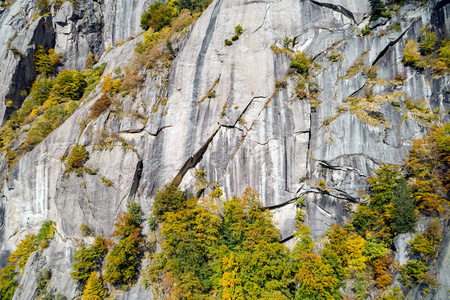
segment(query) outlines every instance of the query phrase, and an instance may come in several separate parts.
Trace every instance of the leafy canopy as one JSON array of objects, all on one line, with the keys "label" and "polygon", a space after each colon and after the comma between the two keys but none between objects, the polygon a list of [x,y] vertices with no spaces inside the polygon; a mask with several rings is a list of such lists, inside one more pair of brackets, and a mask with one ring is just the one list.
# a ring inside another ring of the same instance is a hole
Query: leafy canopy
[{"label": "leafy canopy", "polygon": [[99,279],[96,272],[92,272],[89,276],[86,287],[83,292],[82,299],[85,300],[101,300],[105,298],[106,297],[106,293],[103,288],[103,285],[101,279]]},{"label": "leafy canopy", "polygon": [[[118,238],[118,242],[113,244],[111,251],[107,254],[106,263],[104,281],[114,285],[131,284],[136,281],[141,258],[142,258],[142,251],[143,239],[141,234],[140,219],[140,207],[133,205],[128,209],[130,210],[126,213],[122,213],[119,215],[115,224],[115,229],[112,236]],[[132,212],[130,208],[134,207]]]},{"label": "leafy canopy", "polygon": [[103,260],[106,255],[107,251],[106,241],[102,237],[98,236],[95,239],[95,240],[93,245],[87,247],[83,246],[75,252],[74,259],[76,261],[73,265],[73,271],[70,276],[75,280],[77,280],[83,284],[87,281],[94,271],[99,271]]}]

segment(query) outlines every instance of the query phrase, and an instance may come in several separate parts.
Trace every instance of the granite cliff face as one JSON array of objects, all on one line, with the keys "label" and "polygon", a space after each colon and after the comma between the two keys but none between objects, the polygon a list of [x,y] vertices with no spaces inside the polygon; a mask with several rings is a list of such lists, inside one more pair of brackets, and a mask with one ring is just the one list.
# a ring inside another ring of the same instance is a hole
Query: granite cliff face
[{"label": "granite cliff face", "polygon": [[[449,1],[430,1],[425,5],[407,4],[389,20],[381,20],[371,23],[373,34],[364,36],[359,33],[369,23],[370,1],[345,0],[309,1],[288,0],[278,1],[214,0],[185,37],[173,41],[178,53],[170,68],[139,71],[146,81],[135,95],[122,97],[118,110],[109,110],[95,120],[86,122],[90,108],[102,92],[98,86],[72,116],[30,152],[21,157],[10,172],[3,161],[2,171],[0,248],[4,259],[26,233],[36,232],[44,220],[56,221],[57,237],[44,252],[33,254],[28,262],[14,299],[33,299],[37,274],[45,265],[52,270],[51,289],[72,298],[80,294],[70,276],[74,250],[73,238],[81,238],[80,225],[84,223],[107,236],[112,233],[115,218],[131,200],[138,201],[147,214],[150,210],[153,195],[166,183],[176,179],[182,189],[194,191],[196,170],[205,170],[207,182],[214,182],[224,190],[224,197],[240,194],[249,186],[258,191],[265,206],[271,209],[281,231],[281,239],[289,243],[295,231],[296,199],[303,194],[306,204],[306,221],[316,240],[334,223],[343,224],[367,187],[367,179],[381,163],[402,164],[413,140],[424,136],[432,124],[407,108],[404,99],[425,100],[425,107],[440,113],[432,122],[448,122],[449,100],[449,75],[434,78],[428,71],[420,72],[403,65],[403,50],[408,39],[415,39],[422,27],[431,25],[442,39],[447,36],[450,13]],[[130,66],[136,43],[142,40],[139,24],[140,16],[153,1],[143,0],[78,0],[76,7],[69,0],[46,17],[32,18],[36,11],[34,1],[17,0],[0,12],[0,39],[9,43],[0,43],[0,116],[5,121],[11,112],[4,104],[7,99],[19,107],[25,98],[19,94],[36,78],[32,57],[38,44],[65,55],[63,69],[82,69],[86,67],[86,57],[92,53],[108,64],[104,74],[112,73],[119,67]],[[316,94],[316,99],[296,99],[296,81],[291,75],[289,55],[282,51],[285,36],[296,41],[287,46],[293,51],[304,51],[315,63],[309,90]],[[90,156],[85,166],[98,170],[96,175],[66,176],[64,164],[59,160],[77,143],[85,145]],[[448,274],[448,236],[436,267],[442,287],[426,299],[445,299],[450,285]],[[151,293],[138,284],[117,299],[142,299],[151,297]],[[224,40],[230,38],[239,23],[244,33],[230,46],[224,47]],[[397,74],[406,74],[403,83],[391,83]],[[113,137],[108,148],[99,146],[105,137]],[[376,103],[368,103],[366,93],[376,94]],[[401,30],[389,30],[393,24],[399,24]],[[101,178],[106,178],[115,184],[107,186]],[[215,90],[215,98],[206,97],[211,90]],[[276,86],[275,81],[284,82],[283,86]],[[350,99],[360,99],[356,105]]]}]

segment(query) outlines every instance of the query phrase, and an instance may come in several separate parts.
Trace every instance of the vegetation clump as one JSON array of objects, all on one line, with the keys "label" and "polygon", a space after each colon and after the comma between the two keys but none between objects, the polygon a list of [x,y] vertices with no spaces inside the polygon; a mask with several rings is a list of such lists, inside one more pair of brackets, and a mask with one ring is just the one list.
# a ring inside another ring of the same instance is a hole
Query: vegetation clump
[{"label": "vegetation clump", "polygon": [[95,119],[97,118],[112,105],[111,97],[106,94],[102,94],[95,102],[91,108],[89,118],[91,119]]},{"label": "vegetation clump", "polygon": [[[392,285],[395,271],[392,252],[393,239],[397,234],[415,231],[418,210],[407,181],[397,166],[384,165],[368,180],[371,187],[368,202],[359,205],[352,222],[344,227],[333,225],[327,233],[320,251],[316,253],[309,229],[303,223],[303,217],[298,218],[295,248],[291,252],[278,241],[278,232],[272,223],[269,211],[262,207],[255,192],[249,189],[239,198],[222,201],[212,192],[208,198],[186,197],[177,187],[168,185],[156,194],[150,228],[159,227],[162,240],[162,252],[151,255],[151,263],[143,273],[146,280],[153,282],[165,296],[177,298],[201,298],[216,296],[226,299],[235,299],[249,295],[256,298],[301,299],[342,299],[346,285],[350,285],[359,297],[367,297],[371,283],[380,289],[385,289]],[[436,286],[436,282],[421,262],[414,261],[400,267],[405,289],[424,281],[431,288]],[[417,237],[413,247],[428,249],[424,246],[433,243],[434,254],[441,240],[436,233],[443,229],[430,227],[425,234],[427,242],[423,242]],[[303,200],[299,200],[299,205],[304,206]],[[317,296],[319,290],[322,296]]]},{"label": "vegetation clump", "polygon": [[389,18],[391,17],[391,14],[383,1],[384,0],[370,0],[372,8],[371,14],[370,21],[374,21],[380,18],[380,17]]},{"label": "vegetation clump", "polygon": [[85,88],[87,87],[87,83],[83,74],[77,71],[73,70],[63,70],[55,79],[53,87],[54,91],[59,97],[64,98],[69,98],[72,100],[79,100],[83,96]]},{"label": "vegetation clump", "polygon": [[71,172],[75,172],[78,177],[80,177],[85,169],[84,164],[88,159],[88,155],[85,146],[78,144],[76,144],[71,150],[69,156],[65,158],[66,173],[68,176]]},{"label": "vegetation clump", "polygon": [[151,5],[147,11],[142,15],[141,20],[141,27],[145,30],[151,28],[155,31],[159,31],[163,28],[169,26],[178,13],[178,9],[176,6],[176,1],[170,1],[166,3],[158,1]]},{"label": "vegetation clump", "polygon": [[423,234],[415,234],[414,239],[410,242],[411,246],[411,252],[420,256],[422,260],[427,261],[435,258],[438,252],[442,238],[442,233],[441,235],[442,229],[439,225],[439,221],[436,217],[435,219],[431,221],[428,227]]},{"label": "vegetation clump", "polygon": [[414,200],[420,211],[427,215],[438,215],[444,213],[449,200],[450,178],[449,170],[450,160],[450,149],[449,144],[450,128],[450,124],[446,124],[438,127],[434,127],[428,136],[422,139],[418,139],[413,142],[413,147],[409,154],[409,159],[406,165],[408,172],[413,176],[410,183]]},{"label": "vegetation clump", "polygon": [[104,292],[103,283],[101,279],[100,279],[95,271],[93,271],[88,278],[86,286],[83,292],[82,299],[85,300],[91,300],[104,299],[107,295],[105,291]]},{"label": "vegetation clump", "polygon": [[408,40],[405,46],[404,51],[405,58],[404,59],[405,64],[413,67],[418,70],[429,69],[433,71],[434,76],[441,76],[447,74],[450,69],[450,62],[449,58],[450,50],[450,43],[447,39],[441,40],[437,37],[436,33],[432,31],[430,27],[423,27],[420,31],[420,36],[418,40]]},{"label": "vegetation clump", "polygon": [[[219,215],[219,208],[213,203],[217,197],[199,200],[193,197],[185,198],[172,188],[173,192],[179,200],[183,200],[182,205],[177,205],[164,212],[161,232],[164,239],[162,253],[156,255],[155,260],[163,260],[153,269],[153,273],[160,274],[155,278],[163,278],[160,283],[164,286],[164,282],[174,280],[178,284],[168,287],[167,293],[174,297],[194,297],[212,295],[213,291],[217,292],[220,297],[228,298],[238,298],[247,295],[258,298],[265,298],[272,296],[284,299],[283,292],[288,292],[287,282],[282,281],[287,274],[286,268],[279,268],[286,264],[287,254],[286,248],[278,242],[278,232],[273,225],[268,211],[261,206],[254,191],[248,189],[240,199],[236,197],[224,203],[223,219]],[[166,204],[167,198],[159,197],[155,202],[155,207],[167,206],[156,203],[162,199]]]},{"label": "vegetation clump", "polygon": [[4,268],[0,270],[0,296],[2,300],[11,300],[18,285],[18,277],[22,275],[26,264],[30,256],[34,251],[41,250],[47,247],[49,240],[54,237],[54,222],[50,221],[45,221],[41,227],[37,236],[34,234],[27,234],[17,245],[16,250],[12,252],[8,260],[8,264]]},{"label": "vegetation clump", "polygon": [[107,249],[106,240],[100,236],[97,236],[93,244],[87,247],[83,245],[75,252],[74,259],[76,261],[73,265],[73,271],[70,276],[75,280],[79,281],[83,286],[92,275],[92,272],[101,270],[102,262],[107,253]]},{"label": "vegetation clump", "polygon": [[134,283],[137,279],[140,262],[142,254],[143,239],[141,233],[141,224],[142,212],[139,205],[136,203],[130,205],[128,212],[119,215],[115,224],[115,229],[112,236],[118,239],[118,242],[112,244],[112,248],[106,257],[105,274],[104,278],[105,282],[113,284],[115,286],[122,286]]},{"label": "vegetation clump", "polygon": [[298,52],[293,59],[290,64],[290,68],[292,68],[297,73],[301,75],[306,78],[308,74],[311,63],[309,59],[307,57],[304,52]]},{"label": "vegetation clump", "polygon": [[171,0],[166,3],[162,1],[155,2],[154,4],[150,5],[149,9],[141,16],[141,21],[140,26],[145,30],[152,28],[155,32],[160,30],[171,25],[171,24],[180,13],[182,11],[186,9],[192,12],[197,10],[202,11],[208,6],[211,0],[197,0],[177,1]]},{"label": "vegetation clump", "polygon": [[[54,79],[54,72],[49,69],[45,69],[48,64],[41,63],[39,57],[46,54],[43,48],[34,63],[43,70],[31,86],[28,97],[26,98],[21,107],[12,113],[9,120],[4,123],[0,130],[0,145],[7,153],[7,157],[10,167],[22,155],[31,150],[55,129],[61,125],[75,110],[78,105],[78,101],[91,92],[97,84],[101,76],[106,65],[99,66],[92,70],[86,70],[82,73],[68,70],[62,72]],[[17,141],[20,134],[25,132],[22,127],[29,124],[30,126],[23,141],[14,151],[10,150]],[[23,91],[23,96],[26,97],[27,91]]]},{"label": "vegetation clump", "polygon": [[61,61],[60,55],[56,54],[53,49],[46,51],[41,45],[37,45],[36,51],[34,57],[34,63],[35,69],[38,74],[49,75],[53,75],[56,70],[56,67],[60,65]]}]

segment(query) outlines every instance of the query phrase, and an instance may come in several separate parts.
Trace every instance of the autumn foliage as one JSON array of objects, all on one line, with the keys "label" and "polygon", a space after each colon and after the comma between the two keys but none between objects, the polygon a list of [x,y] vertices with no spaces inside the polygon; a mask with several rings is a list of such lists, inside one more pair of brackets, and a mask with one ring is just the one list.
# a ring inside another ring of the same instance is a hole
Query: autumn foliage
[{"label": "autumn foliage", "polygon": [[103,285],[101,280],[98,276],[96,272],[92,272],[88,278],[86,287],[83,292],[82,299],[85,300],[101,300],[105,298],[106,297],[106,293],[103,288]]},{"label": "autumn foliage", "polygon": [[412,194],[417,205],[421,211],[429,215],[436,215],[444,212],[444,206],[448,206],[450,183],[450,124],[446,124],[440,127],[434,127],[428,136],[422,139],[415,140],[406,166],[409,173],[413,175],[410,185],[413,192]]},{"label": "autumn foliage", "polygon": [[92,272],[101,270],[102,261],[106,255],[107,251],[107,247],[106,242],[101,236],[96,237],[93,245],[87,247],[83,245],[75,252],[74,259],[76,261],[73,265],[73,272],[71,273],[71,277],[76,280],[83,284],[92,276]]},{"label": "autumn foliage", "polygon": [[138,222],[135,220],[140,219],[140,209],[138,218],[130,212],[118,214],[119,215],[115,224],[115,230],[112,236],[118,239],[118,243],[113,243],[112,249],[108,254],[106,258],[107,262],[105,268],[105,274],[104,278],[105,282],[115,285],[123,285],[132,284],[137,279],[138,273],[138,269],[142,255],[142,249],[143,241],[141,233],[140,220]]}]

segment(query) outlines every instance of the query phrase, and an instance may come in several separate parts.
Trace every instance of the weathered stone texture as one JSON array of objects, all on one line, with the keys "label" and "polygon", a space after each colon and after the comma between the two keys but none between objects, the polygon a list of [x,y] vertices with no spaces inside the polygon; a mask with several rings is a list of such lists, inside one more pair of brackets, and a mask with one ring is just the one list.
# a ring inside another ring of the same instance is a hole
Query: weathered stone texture
[{"label": "weathered stone texture", "polygon": [[[449,76],[435,78],[402,65],[404,46],[408,39],[416,38],[421,27],[433,24],[442,38],[448,32],[449,6],[443,1],[431,1],[426,6],[407,5],[391,19],[373,26],[373,35],[364,37],[358,33],[368,24],[369,1],[344,0],[312,1],[285,0],[277,1],[214,0],[181,42],[173,43],[179,52],[169,69],[140,70],[145,82],[135,95],[127,95],[96,120],[85,122],[90,108],[101,93],[100,86],[82,104],[79,110],[32,151],[20,159],[3,185],[0,215],[3,226],[0,233],[2,255],[6,255],[27,232],[35,232],[45,219],[56,220],[58,234],[67,241],[80,235],[79,226],[84,223],[94,228],[96,233],[111,234],[115,217],[124,210],[128,201],[140,201],[145,213],[149,213],[153,196],[165,183],[177,179],[185,189],[196,189],[195,170],[205,170],[207,182],[216,183],[224,192],[224,198],[239,195],[248,187],[256,188],[264,205],[272,210],[283,240],[289,242],[295,231],[296,199],[303,195],[306,206],[305,220],[316,240],[333,224],[347,222],[354,205],[368,188],[367,179],[381,163],[402,164],[414,138],[424,137],[429,128],[429,123],[419,121],[404,106],[405,97],[425,100],[427,109],[449,111]],[[49,33],[48,44],[66,55],[64,68],[84,69],[88,53],[100,56],[99,64],[108,63],[105,74],[130,65],[136,43],[143,40],[141,36],[107,52],[108,47],[139,33],[139,17],[153,0],[79,1],[77,8],[67,1],[52,18],[37,20],[25,29],[25,13],[14,18],[14,26],[4,21],[28,1],[17,0],[13,6],[0,14],[0,36],[8,38],[20,33],[14,41],[19,49],[30,49],[24,62],[29,66],[37,37],[46,41],[41,32]],[[318,84],[317,104],[310,99],[299,99],[295,95],[297,82],[289,67],[291,59],[286,53],[276,55],[270,46],[282,48],[285,36],[296,40],[290,51],[304,51],[316,64],[309,80]],[[97,175],[66,176],[64,164],[60,159],[76,143],[86,145],[89,153],[88,168],[97,169]],[[371,85],[373,95],[392,95],[369,112],[384,123],[369,124],[350,110],[349,98],[365,98]],[[0,44],[0,57],[7,57],[0,64],[0,118],[4,113],[4,93],[11,85],[10,75],[19,70],[19,59]],[[63,262],[51,266],[65,279],[74,250],[72,243],[54,241],[46,252],[55,251]],[[138,284],[119,299],[141,299],[152,295]],[[76,295],[71,284],[53,282],[52,287],[68,296]],[[26,270],[30,274],[39,266],[50,262],[32,256]],[[245,30],[231,46],[224,46],[224,39],[231,39],[238,24]],[[35,275],[26,275],[22,280],[32,294]],[[405,73],[406,79],[403,85],[388,84],[399,73]],[[377,67],[375,85],[367,75],[370,67]],[[405,248],[405,236],[396,240],[396,247]],[[400,22],[401,32],[388,30],[396,22]],[[334,62],[328,58],[334,53],[339,54],[339,61]],[[275,80],[286,81],[285,86],[275,86]],[[355,66],[360,69],[352,75],[347,71]],[[205,97],[214,86],[215,97]],[[104,136],[115,137],[105,146]],[[51,30],[40,30],[46,24],[51,24]],[[115,185],[109,188],[104,181],[109,180]],[[399,102],[400,108],[393,107],[392,101]],[[35,74],[30,68],[29,82]],[[157,105],[167,97],[166,105]],[[448,121],[448,115],[443,115],[441,121]],[[406,257],[396,257],[396,261],[404,261]],[[24,99],[14,98],[18,105]],[[444,274],[441,281],[448,285]],[[445,257],[446,245],[440,257]]]}]

